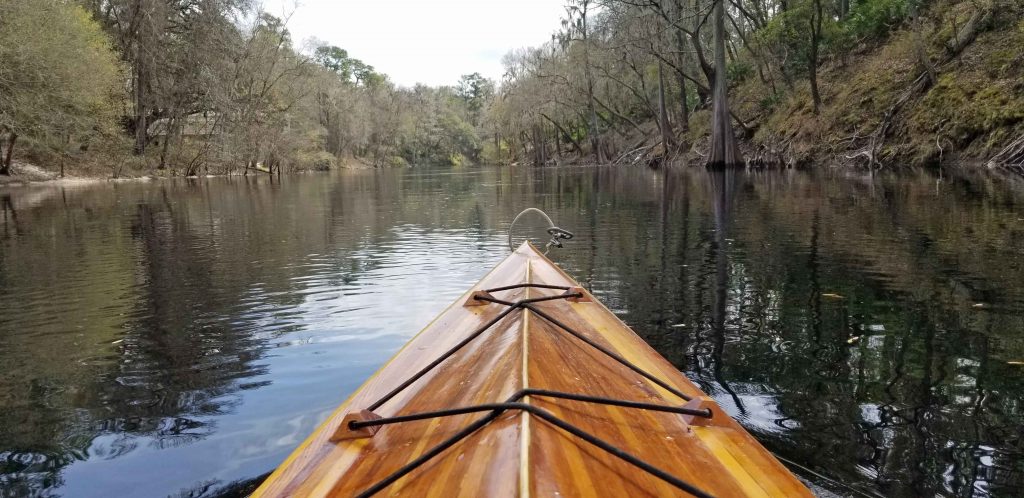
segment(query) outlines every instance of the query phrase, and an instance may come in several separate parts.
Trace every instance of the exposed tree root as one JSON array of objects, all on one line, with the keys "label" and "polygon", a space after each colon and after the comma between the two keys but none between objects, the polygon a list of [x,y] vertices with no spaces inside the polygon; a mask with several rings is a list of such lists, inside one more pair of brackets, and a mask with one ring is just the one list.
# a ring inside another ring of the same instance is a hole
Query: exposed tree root
[{"label": "exposed tree root", "polygon": [[797,166],[797,161],[791,151],[791,143],[787,140],[771,141],[759,146],[752,152],[748,154],[747,166],[753,168],[787,167],[786,168]]},{"label": "exposed tree root", "polygon": [[[868,168],[883,167],[880,157],[882,149],[891,130],[894,119],[897,114],[912,98],[928,90],[936,79],[927,69],[919,74],[910,85],[884,114],[879,125],[871,135],[867,147],[846,158],[851,159],[863,157],[867,160]],[[939,70],[953,60],[975,40],[980,32],[987,28],[991,19],[994,6],[990,3],[977,10],[966,25],[946,43],[946,54],[939,63],[934,66],[926,65],[929,69]]]},{"label": "exposed tree root", "polygon": [[987,164],[989,168],[997,168],[1009,170],[1019,174],[1024,174],[1024,134],[1003,149],[990,160]]},{"label": "exposed tree root", "polygon": [[642,162],[649,163],[651,162],[651,152],[659,143],[655,143],[630,150],[622,154],[615,159],[614,163],[617,164],[635,165]]}]

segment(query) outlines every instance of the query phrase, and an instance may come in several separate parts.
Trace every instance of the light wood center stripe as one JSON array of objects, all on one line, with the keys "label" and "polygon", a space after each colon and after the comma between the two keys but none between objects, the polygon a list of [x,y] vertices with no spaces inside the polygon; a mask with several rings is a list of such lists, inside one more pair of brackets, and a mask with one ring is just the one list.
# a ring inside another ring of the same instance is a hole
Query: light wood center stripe
[{"label": "light wood center stripe", "polygon": [[[521,414],[521,424],[519,494],[520,498],[526,498],[530,496],[530,457],[529,450],[531,437],[530,428],[530,418],[528,413],[524,411]],[[522,361],[521,373],[522,381],[521,389],[529,388],[529,347],[528,343],[529,329],[529,314],[521,309],[522,317],[521,337],[522,341],[521,349]],[[525,283],[531,283],[531,267],[532,261],[528,260],[526,267]],[[527,287],[525,296],[528,300],[531,296],[531,289]],[[529,397],[522,402],[530,403]]]}]

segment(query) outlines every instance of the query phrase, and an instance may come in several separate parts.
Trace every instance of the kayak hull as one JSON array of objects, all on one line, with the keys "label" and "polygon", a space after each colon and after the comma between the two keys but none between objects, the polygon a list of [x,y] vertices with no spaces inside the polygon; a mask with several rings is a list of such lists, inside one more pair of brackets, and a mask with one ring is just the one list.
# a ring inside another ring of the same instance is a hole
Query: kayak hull
[{"label": "kayak hull", "polygon": [[[386,418],[424,412],[503,402],[524,389],[540,389],[642,403],[711,410],[712,418],[542,396],[525,396],[518,402],[561,421],[712,496],[812,496],[805,486],[699,389],[608,310],[529,243],[522,245],[418,334],[330,416],[258,489],[254,496],[357,496],[476,422],[494,414],[494,419],[381,489],[377,496],[692,496],[687,491],[529,411],[520,409],[470,413],[390,424],[373,428],[374,434],[348,439],[343,419],[359,419],[364,410],[377,404],[371,415]],[[473,299],[483,290],[525,284],[562,288],[521,287],[482,294],[507,304],[527,299],[552,298],[531,304],[533,310]],[[474,333],[480,334],[383,403],[379,401]],[[555,297],[577,291],[582,299]],[[689,402],[671,391],[693,399]]]}]

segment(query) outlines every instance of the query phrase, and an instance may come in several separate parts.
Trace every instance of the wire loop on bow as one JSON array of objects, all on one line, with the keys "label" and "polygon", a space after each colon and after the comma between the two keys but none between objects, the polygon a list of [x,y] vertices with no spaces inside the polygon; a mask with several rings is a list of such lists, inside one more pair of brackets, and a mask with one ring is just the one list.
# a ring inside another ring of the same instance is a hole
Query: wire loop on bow
[{"label": "wire loop on bow", "polygon": [[530,207],[519,213],[513,220],[508,229],[508,243],[510,250],[514,251],[516,249],[512,242],[512,230],[518,220],[525,214],[529,212],[534,212],[543,217],[549,226],[546,231],[551,237],[544,248],[544,254],[547,254],[551,247],[563,248],[562,240],[571,240],[574,236],[573,233],[556,226],[548,215],[538,208]]}]

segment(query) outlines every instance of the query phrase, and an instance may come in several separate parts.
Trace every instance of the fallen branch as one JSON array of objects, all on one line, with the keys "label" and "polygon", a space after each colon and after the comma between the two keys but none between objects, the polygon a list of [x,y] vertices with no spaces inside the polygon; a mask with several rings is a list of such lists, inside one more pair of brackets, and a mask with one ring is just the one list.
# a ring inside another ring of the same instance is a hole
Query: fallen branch
[{"label": "fallen branch", "polygon": [[[636,148],[620,155],[613,163],[616,164],[626,164],[635,165],[649,150],[654,148],[658,143]],[[623,160],[632,155],[636,155],[627,163],[623,161]]]},{"label": "fallen branch", "polygon": [[859,151],[852,155],[845,155],[845,158],[849,160],[854,160],[863,157],[866,159],[869,169],[873,167],[874,164],[879,164],[873,155],[872,151],[866,148]]},{"label": "fallen branch", "polygon": [[557,128],[558,132],[562,133],[564,137],[568,139],[571,143],[576,151],[582,156],[584,154],[582,148],[576,139],[569,133],[558,123],[544,113],[539,113],[539,115],[547,120],[553,124]]},{"label": "fallen branch", "polygon": [[1024,135],[1012,142],[991,158],[987,165],[990,168],[1001,168],[1014,170],[1019,173],[1024,174]]}]

